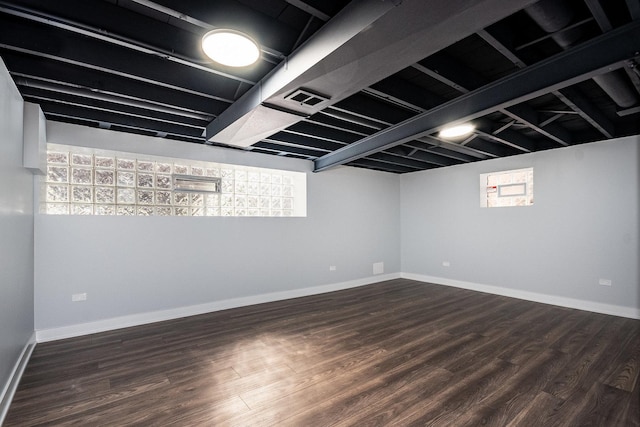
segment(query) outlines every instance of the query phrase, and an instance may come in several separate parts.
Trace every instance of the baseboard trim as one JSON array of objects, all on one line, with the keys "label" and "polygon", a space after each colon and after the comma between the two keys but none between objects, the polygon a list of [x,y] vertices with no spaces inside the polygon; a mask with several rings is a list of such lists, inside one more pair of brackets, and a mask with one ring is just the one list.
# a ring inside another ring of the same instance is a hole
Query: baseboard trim
[{"label": "baseboard trim", "polygon": [[25,345],[18,359],[15,364],[7,383],[0,394],[0,426],[3,424],[9,409],[11,403],[20,382],[22,376],[36,344],[36,334],[34,331]]},{"label": "baseboard trim", "polygon": [[439,277],[404,272],[400,274],[401,278],[471,290],[498,295],[547,304],[593,312],[610,315],[635,319],[640,319],[640,309],[576,299],[532,292],[470,282],[462,281]]},{"label": "baseboard trim", "polygon": [[390,273],[392,274],[377,275],[359,279],[331,284],[292,290],[210,302],[203,304],[181,307],[165,310],[137,314],[54,328],[37,330],[36,335],[37,342],[47,342],[129,327],[197,315],[234,308],[320,294],[357,287],[400,278],[400,273]]}]

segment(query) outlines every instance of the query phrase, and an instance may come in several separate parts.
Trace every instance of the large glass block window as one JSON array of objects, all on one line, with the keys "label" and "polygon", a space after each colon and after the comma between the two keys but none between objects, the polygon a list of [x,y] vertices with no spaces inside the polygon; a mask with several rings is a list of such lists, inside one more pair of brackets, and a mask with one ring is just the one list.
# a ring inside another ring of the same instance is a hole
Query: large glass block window
[{"label": "large glass block window", "polygon": [[281,217],[306,216],[306,177],[305,173],[260,168],[139,155],[78,147],[49,144],[47,156],[47,173],[43,183],[41,212],[48,214],[78,215],[179,216],[258,216]]}]

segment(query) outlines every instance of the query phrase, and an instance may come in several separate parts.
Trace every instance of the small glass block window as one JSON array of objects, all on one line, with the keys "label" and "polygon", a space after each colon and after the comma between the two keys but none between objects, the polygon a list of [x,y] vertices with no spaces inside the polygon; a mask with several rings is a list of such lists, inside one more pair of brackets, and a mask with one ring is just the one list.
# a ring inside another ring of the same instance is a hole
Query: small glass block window
[{"label": "small glass block window", "polygon": [[68,165],[69,163],[69,153],[63,152],[53,152],[49,151],[47,154],[47,163],[50,164],[61,164]]},{"label": "small glass block window", "polygon": [[189,174],[189,166],[180,164],[175,164],[174,167],[174,173],[177,174],[181,174],[186,175],[184,174]]},{"label": "small glass block window", "polygon": [[247,207],[247,196],[242,195],[238,195],[236,196],[235,197],[235,207],[237,208],[241,208],[243,209]]},{"label": "small glass block window", "polygon": [[95,156],[94,160],[95,162],[95,167],[98,168],[106,168],[113,169],[115,165],[115,158],[113,157]]},{"label": "small glass block window", "polygon": [[219,207],[220,205],[220,196],[216,194],[207,194],[205,197],[205,205],[209,207]]},{"label": "small glass block window", "polygon": [[69,168],[65,166],[47,166],[47,181],[50,182],[68,183],[69,179],[68,176],[69,172]]},{"label": "small glass block window", "polygon": [[78,215],[93,215],[93,205],[91,204],[72,204],[71,207],[71,214]]},{"label": "small glass block window", "polygon": [[221,201],[220,203],[221,207],[226,208],[233,208],[234,204],[234,199],[233,195],[231,195],[223,194],[220,199]]},{"label": "small glass block window", "polygon": [[202,194],[193,193],[189,196],[191,196],[191,205],[194,206],[204,206],[204,198]]},{"label": "small glass block window", "polygon": [[116,213],[116,207],[113,205],[95,205],[94,210],[94,214],[97,215],[115,215]]},{"label": "small glass block window", "polygon": [[159,205],[171,205],[172,193],[169,191],[157,191],[156,194],[156,203]]},{"label": "small glass block window", "polygon": [[207,168],[206,171],[206,176],[211,177],[220,177],[220,170],[217,168]]},{"label": "small glass block window", "polygon": [[72,168],[71,177],[71,183],[76,184],[82,184],[89,185],[93,184],[92,175],[93,170],[88,168]]},{"label": "small glass block window", "polygon": [[46,206],[46,212],[47,214],[58,215],[68,215],[69,213],[69,204],[49,203]]},{"label": "small glass block window", "polygon": [[147,188],[153,188],[154,186],[154,176],[153,174],[143,173],[138,173],[137,176],[137,185],[138,187]]},{"label": "small glass block window", "polygon": [[151,206],[138,206],[137,211],[137,215],[140,216],[150,216],[154,215],[154,208]]},{"label": "small glass block window", "polygon": [[93,157],[92,155],[80,154],[72,154],[71,159],[71,164],[75,166],[92,166],[93,164]]},{"label": "small glass block window", "polygon": [[161,216],[173,216],[173,209],[170,207],[156,207],[156,215]]},{"label": "small glass block window", "polygon": [[136,181],[136,176],[135,172],[131,172],[119,171],[117,173],[117,185],[123,187],[135,187]]},{"label": "small glass block window", "polygon": [[247,185],[246,181],[237,181],[236,179],[235,184],[235,193],[238,194],[246,194],[248,189],[247,190]]},{"label": "small glass block window", "polygon": [[129,188],[117,188],[117,204],[135,204],[136,200],[136,193],[135,189]]},{"label": "small glass block window", "polygon": [[260,189],[260,184],[259,182],[249,181],[247,185],[247,193],[250,195],[259,195]]},{"label": "small glass block window", "polygon": [[171,174],[172,172],[172,165],[169,163],[165,163],[157,162],[156,165],[156,172],[158,173]]},{"label": "small glass block window", "polygon": [[137,161],[137,167],[138,171],[146,171],[153,172],[154,170],[154,162],[144,161]]},{"label": "small glass block window", "polygon": [[166,189],[171,189],[172,187],[172,182],[171,175],[162,175],[158,174],[157,176],[156,174],[156,186],[157,188]]},{"label": "small glass block window", "polygon": [[114,187],[95,187],[95,203],[102,204],[111,204],[115,203],[115,191]]},{"label": "small glass block window", "polygon": [[93,202],[93,188],[89,186],[73,186],[71,192],[72,197],[71,198],[71,202],[76,203],[82,203],[84,204]]},{"label": "small glass block window", "polygon": [[105,170],[95,169],[95,184],[103,186],[113,186],[115,183],[115,172],[112,170]]},{"label": "small glass block window", "polygon": [[222,186],[222,193],[233,193],[234,191],[234,180],[222,179],[221,188]]},{"label": "small glass block window", "polygon": [[46,186],[46,201],[49,202],[59,203],[62,202],[69,202],[69,187],[66,185],[54,185],[50,184]]},{"label": "small glass block window", "polygon": [[136,207],[134,206],[117,206],[117,215],[126,216],[135,216],[136,212]]},{"label": "small glass block window", "polygon": [[143,205],[153,205],[154,203],[154,191],[152,190],[143,190],[139,189],[141,190],[137,190],[137,203]]},{"label": "small glass block window", "polygon": [[127,170],[135,170],[136,165],[136,161],[133,159],[122,158],[118,158],[117,161],[117,167],[118,169]]},{"label": "small glass block window", "polygon": [[174,198],[174,205],[181,206],[188,206],[190,201],[189,200],[189,194],[187,193],[183,193],[175,192],[174,194],[173,192]]},{"label": "small glass block window", "polygon": [[259,200],[259,208],[263,210],[268,210],[270,207],[270,198],[266,197],[260,197]]}]

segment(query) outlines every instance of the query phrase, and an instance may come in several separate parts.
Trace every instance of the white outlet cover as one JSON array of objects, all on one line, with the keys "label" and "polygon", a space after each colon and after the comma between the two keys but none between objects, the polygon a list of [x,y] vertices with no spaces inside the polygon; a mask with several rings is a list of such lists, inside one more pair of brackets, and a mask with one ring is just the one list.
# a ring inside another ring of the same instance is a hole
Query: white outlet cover
[{"label": "white outlet cover", "polygon": [[606,286],[612,286],[612,281],[609,279],[599,279],[599,285]]},{"label": "white outlet cover", "polygon": [[72,298],[71,296],[72,302],[85,301],[87,300],[87,294],[85,293],[80,293],[76,294],[72,294]]}]

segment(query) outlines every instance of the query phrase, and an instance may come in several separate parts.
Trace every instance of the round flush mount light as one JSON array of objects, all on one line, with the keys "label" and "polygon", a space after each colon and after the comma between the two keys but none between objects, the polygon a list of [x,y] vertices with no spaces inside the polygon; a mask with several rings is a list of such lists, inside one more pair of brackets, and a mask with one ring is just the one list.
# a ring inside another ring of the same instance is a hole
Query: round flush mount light
[{"label": "round flush mount light", "polygon": [[209,32],[204,35],[202,41],[202,47],[205,54],[213,60],[223,65],[234,67],[241,67],[250,65],[256,62],[260,56],[260,50],[257,43],[250,37],[245,34],[238,31],[225,29],[217,29]]},{"label": "round flush mount light", "polygon": [[470,134],[475,130],[475,126],[471,124],[461,124],[463,125],[458,125],[444,128],[440,131],[438,135],[442,138],[457,138],[466,136]]}]

